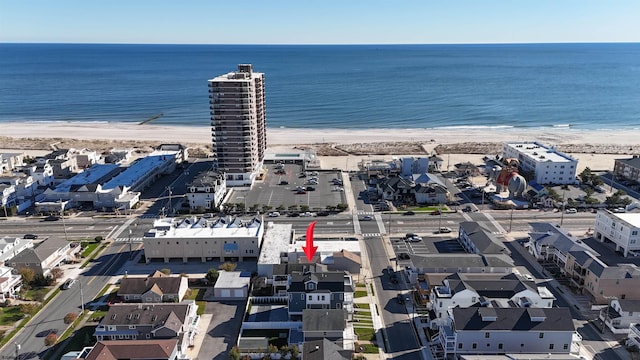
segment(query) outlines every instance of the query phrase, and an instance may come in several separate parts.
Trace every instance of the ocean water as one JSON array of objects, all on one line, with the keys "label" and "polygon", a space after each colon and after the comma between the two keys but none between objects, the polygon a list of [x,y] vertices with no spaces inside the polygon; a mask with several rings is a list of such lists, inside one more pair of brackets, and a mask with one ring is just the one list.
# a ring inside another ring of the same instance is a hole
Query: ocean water
[{"label": "ocean water", "polygon": [[273,46],[259,45],[119,45],[97,44],[0,44],[0,121],[67,121],[138,122],[162,114],[153,124],[209,125],[207,79],[236,69],[237,63],[252,63],[255,71],[264,72],[266,77],[267,123],[269,127],[308,128],[418,128],[515,127],[572,127],[580,129],[640,129],[640,44],[412,45]]}]

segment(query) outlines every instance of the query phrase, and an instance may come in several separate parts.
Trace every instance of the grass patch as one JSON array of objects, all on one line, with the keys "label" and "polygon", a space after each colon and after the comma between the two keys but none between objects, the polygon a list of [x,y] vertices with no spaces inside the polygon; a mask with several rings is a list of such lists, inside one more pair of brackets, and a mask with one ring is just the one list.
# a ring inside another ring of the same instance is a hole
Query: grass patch
[{"label": "grass patch", "polygon": [[87,257],[101,244],[98,242],[82,242],[83,249],[81,254],[82,254],[83,257]]},{"label": "grass patch", "polygon": [[23,296],[25,300],[38,301],[42,302],[45,298],[46,294],[50,291],[50,288],[46,287],[41,287],[43,288],[30,289],[25,291],[23,295]]},{"label": "grass patch", "polygon": [[372,327],[354,327],[354,331],[358,337],[359,340],[374,341],[376,340],[375,333],[375,329]]},{"label": "grass patch", "polygon": [[355,283],[356,287],[366,287],[366,284],[364,283],[356,283],[356,285]]},{"label": "grass patch", "polygon": [[378,354],[379,352],[379,347],[373,344],[359,344],[359,348],[363,349],[361,351],[362,353],[373,354]]},{"label": "grass patch", "polygon": [[80,269],[82,269],[89,265],[93,260],[106,246],[107,245],[103,244],[101,245],[100,245],[99,249],[91,254],[80,267]]},{"label": "grass patch", "polygon": [[363,297],[367,296],[367,291],[365,290],[356,290],[354,293],[354,297],[357,298]]},{"label": "grass patch", "polygon": [[89,321],[93,321],[97,322],[101,320],[106,314],[109,311],[107,310],[95,310],[97,311],[93,311],[89,320]]},{"label": "grass patch", "polygon": [[197,309],[197,314],[199,315],[203,315],[205,311],[206,303],[207,302],[203,300],[206,289],[194,288],[190,288],[188,292],[188,296],[185,296],[184,300],[195,300],[198,308]]},{"label": "grass patch", "polygon": [[363,309],[370,309],[370,304],[368,303],[354,303],[354,307],[356,308]]},{"label": "grass patch", "polygon": [[375,296],[375,293],[373,284],[370,284],[370,288],[372,296]]},{"label": "grass patch", "polygon": [[64,354],[71,351],[77,351],[81,350],[86,346],[90,346],[95,344],[96,340],[93,336],[96,326],[84,326],[76,331],[73,337],[67,342],[62,342],[61,340],[48,351],[44,357],[45,360],[51,359],[51,358],[58,350],[64,346],[63,351],[60,353]]},{"label": "grass patch", "polygon": [[13,325],[16,322],[23,318],[26,315],[20,311],[19,306],[4,307],[0,313],[0,325],[5,326]]}]

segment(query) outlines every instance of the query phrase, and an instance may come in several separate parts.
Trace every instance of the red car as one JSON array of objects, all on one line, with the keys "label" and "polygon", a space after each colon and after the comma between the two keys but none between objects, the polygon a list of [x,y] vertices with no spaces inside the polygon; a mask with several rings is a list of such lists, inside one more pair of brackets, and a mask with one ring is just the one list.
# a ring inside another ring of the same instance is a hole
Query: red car
[{"label": "red car", "polygon": [[440,210],[436,210],[432,212],[431,211],[431,215],[441,215],[441,211]]}]

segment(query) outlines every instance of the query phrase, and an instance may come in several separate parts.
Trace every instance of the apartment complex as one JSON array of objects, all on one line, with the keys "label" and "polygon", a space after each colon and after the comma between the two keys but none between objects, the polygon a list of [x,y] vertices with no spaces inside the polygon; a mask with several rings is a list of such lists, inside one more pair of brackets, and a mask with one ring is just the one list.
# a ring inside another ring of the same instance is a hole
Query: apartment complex
[{"label": "apartment complex", "polygon": [[637,156],[639,155],[635,155],[631,158],[625,159],[616,159],[614,166],[614,172],[616,176],[625,178],[626,180],[640,181],[640,157]]},{"label": "apartment complex", "polygon": [[252,64],[238,64],[238,71],[218,76],[209,80],[209,90],[211,123],[214,154],[214,165],[217,170],[226,174],[227,186],[244,186],[252,184],[259,172],[263,162],[266,145],[266,121],[264,83],[264,73],[253,72]]},{"label": "apartment complex", "polygon": [[576,182],[576,178],[577,160],[568,155],[558,151],[552,147],[548,147],[537,142],[521,142],[517,143],[503,143],[503,158],[517,158],[523,171],[530,171],[534,173],[534,180],[539,184],[572,184]]},{"label": "apartment complex", "polygon": [[617,251],[622,252],[625,257],[634,251],[640,252],[640,214],[636,213],[614,213],[608,210],[604,209],[597,212],[594,230],[594,238],[602,242],[609,241],[614,243]]}]

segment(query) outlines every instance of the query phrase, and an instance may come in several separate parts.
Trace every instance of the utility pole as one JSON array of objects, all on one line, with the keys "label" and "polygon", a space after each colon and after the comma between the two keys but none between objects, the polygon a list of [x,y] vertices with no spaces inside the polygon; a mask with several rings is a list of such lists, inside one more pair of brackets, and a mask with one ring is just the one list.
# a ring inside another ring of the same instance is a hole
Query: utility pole
[{"label": "utility pole", "polygon": [[567,190],[563,189],[562,204],[561,213],[561,217],[560,226],[564,225],[563,224],[563,220],[565,211],[565,195],[566,191]]},{"label": "utility pole", "polygon": [[64,204],[62,201],[62,199],[60,199],[61,209],[61,217],[63,225],[64,233],[65,237],[65,241],[68,241],[68,236],[65,222],[64,213]]},{"label": "utility pole", "polygon": [[514,208],[512,206],[510,216],[509,228],[509,232],[508,230],[509,234],[512,230],[513,213]]},{"label": "utility pole", "polygon": [[21,348],[21,345],[16,343],[15,346],[15,360],[18,360],[19,358],[19,352]]},{"label": "utility pole", "polygon": [[170,217],[173,212],[172,205],[172,188],[171,186],[167,186],[166,188],[168,192],[169,198],[169,206],[168,213]]},{"label": "utility pole", "polygon": [[82,313],[83,315],[85,311],[84,300],[83,293],[82,282],[83,281],[79,280],[80,287],[80,291],[81,307]]}]

